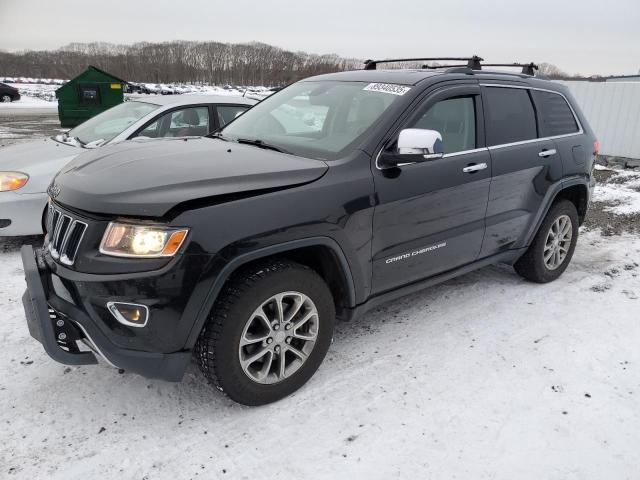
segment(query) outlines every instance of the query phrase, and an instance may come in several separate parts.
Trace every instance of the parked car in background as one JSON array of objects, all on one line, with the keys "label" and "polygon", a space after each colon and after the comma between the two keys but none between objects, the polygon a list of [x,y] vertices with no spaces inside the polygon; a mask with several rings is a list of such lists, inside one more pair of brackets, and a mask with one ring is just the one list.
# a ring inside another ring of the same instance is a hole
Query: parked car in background
[{"label": "parked car in background", "polygon": [[66,133],[51,138],[0,148],[0,236],[9,236],[39,234],[43,232],[43,217],[47,200],[46,189],[56,172],[83,151],[136,138],[191,137],[205,135],[222,127],[257,102],[253,99],[228,96],[194,95],[164,97],[156,96],[122,103],[90,119]]},{"label": "parked car in background", "polygon": [[0,83],[0,102],[10,102],[20,100],[21,97],[19,92],[16,88],[6,84],[7,83]]}]

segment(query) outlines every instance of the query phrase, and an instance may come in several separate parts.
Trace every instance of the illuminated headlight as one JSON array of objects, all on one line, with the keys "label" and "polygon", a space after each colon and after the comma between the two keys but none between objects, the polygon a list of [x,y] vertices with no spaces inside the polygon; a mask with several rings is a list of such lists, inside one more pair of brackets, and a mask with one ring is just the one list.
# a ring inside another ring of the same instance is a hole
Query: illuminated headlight
[{"label": "illuminated headlight", "polygon": [[100,247],[100,252],[106,255],[122,257],[133,257],[146,258],[169,257],[175,255],[183,243],[188,233],[188,229],[156,226],[139,225],[111,222],[106,229]]},{"label": "illuminated headlight", "polygon": [[19,172],[0,172],[0,192],[5,191],[9,191],[16,190],[22,187],[28,182],[29,176],[26,174]]}]

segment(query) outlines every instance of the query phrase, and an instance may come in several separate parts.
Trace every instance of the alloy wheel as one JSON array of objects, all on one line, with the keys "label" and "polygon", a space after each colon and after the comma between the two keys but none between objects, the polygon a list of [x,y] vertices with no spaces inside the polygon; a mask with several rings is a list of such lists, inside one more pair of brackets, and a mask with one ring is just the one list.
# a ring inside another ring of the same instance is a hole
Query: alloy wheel
[{"label": "alloy wheel", "polygon": [[241,336],[238,353],[243,372],[252,380],[261,384],[273,384],[278,383],[291,376],[303,366],[313,349],[319,332],[319,317],[317,308],[308,296],[299,292],[289,291],[274,295],[260,305],[247,320]]},{"label": "alloy wheel", "polygon": [[543,254],[545,266],[550,270],[555,270],[563,263],[570,249],[573,231],[573,226],[569,215],[560,215],[552,224],[546,238]]}]

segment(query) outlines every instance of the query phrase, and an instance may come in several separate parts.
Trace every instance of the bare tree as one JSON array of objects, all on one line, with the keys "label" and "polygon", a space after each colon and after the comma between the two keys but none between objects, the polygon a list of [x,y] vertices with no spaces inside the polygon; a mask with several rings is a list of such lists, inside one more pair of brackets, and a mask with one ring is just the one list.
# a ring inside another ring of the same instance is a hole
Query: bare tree
[{"label": "bare tree", "polygon": [[0,52],[0,74],[8,76],[18,76],[48,78],[70,78],[80,73],[89,65],[94,65],[130,81],[139,82],[204,82],[216,84],[261,85],[271,86],[287,84],[308,76],[362,67],[362,62],[355,59],[342,58],[335,54],[323,55],[287,51],[264,43],[234,44],[215,42],[200,42],[174,41],[161,43],[138,43],[130,45],[119,45],[107,43],[73,43],[54,51],[27,51],[15,53]]}]

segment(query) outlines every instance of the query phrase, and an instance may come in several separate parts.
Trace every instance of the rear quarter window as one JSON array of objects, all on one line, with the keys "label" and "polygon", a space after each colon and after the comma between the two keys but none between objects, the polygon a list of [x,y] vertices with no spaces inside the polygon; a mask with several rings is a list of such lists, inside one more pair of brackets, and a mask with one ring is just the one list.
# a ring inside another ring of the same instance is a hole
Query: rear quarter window
[{"label": "rear quarter window", "polygon": [[488,120],[487,131],[487,141],[489,146],[505,144],[528,140],[537,138],[537,130],[535,112],[527,89],[498,87],[485,87],[485,99],[487,103]]},{"label": "rear quarter window", "polygon": [[536,104],[539,114],[541,132],[541,136],[545,137],[569,134],[578,132],[579,128],[571,109],[564,97],[556,93],[533,90],[532,95]]}]

